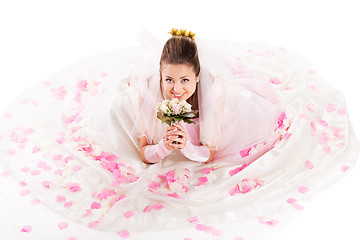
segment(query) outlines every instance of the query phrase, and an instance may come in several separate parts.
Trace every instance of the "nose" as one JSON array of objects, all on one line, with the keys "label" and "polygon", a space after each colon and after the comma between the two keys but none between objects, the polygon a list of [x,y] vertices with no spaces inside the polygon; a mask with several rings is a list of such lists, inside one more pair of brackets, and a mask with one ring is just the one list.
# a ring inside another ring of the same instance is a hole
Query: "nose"
[{"label": "nose", "polygon": [[180,93],[181,91],[181,84],[179,83],[175,83],[174,85],[174,89],[173,87],[175,93]]}]

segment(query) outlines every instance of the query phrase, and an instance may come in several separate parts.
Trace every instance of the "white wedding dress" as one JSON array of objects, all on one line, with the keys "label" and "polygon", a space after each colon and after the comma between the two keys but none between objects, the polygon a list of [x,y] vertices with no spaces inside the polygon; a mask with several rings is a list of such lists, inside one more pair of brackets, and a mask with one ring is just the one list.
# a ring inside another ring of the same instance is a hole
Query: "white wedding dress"
[{"label": "white wedding dress", "polygon": [[200,95],[200,117],[197,125],[186,125],[193,143],[215,146],[217,151],[214,162],[206,164],[190,161],[176,150],[162,161],[153,165],[144,164],[140,158],[138,137],[146,133],[149,140],[156,143],[161,139],[165,126],[156,119],[154,104],[160,101],[158,87],[158,67],[161,45],[153,39],[146,39],[143,46],[109,51],[69,65],[24,93],[5,110],[0,121],[1,165],[20,182],[27,183],[24,187],[44,203],[69,218],[81,222],[90,227],[106,231],[119,231],[126,228],[130,233],[152,230],[183,228],[206,232],[215,236],[221,236],[223,226],[230,222],[253,224],[254,228],[247,228],[256,235],[258,225],[277,225],[288,211],[302,208],[301,203],[319,190],[332,184],[353,167],[359,152],[359,144],[353,133],[342,94],[320,79],[304,59],[292,51],[259,43],[224,42],[197,40],[201,64]]}]

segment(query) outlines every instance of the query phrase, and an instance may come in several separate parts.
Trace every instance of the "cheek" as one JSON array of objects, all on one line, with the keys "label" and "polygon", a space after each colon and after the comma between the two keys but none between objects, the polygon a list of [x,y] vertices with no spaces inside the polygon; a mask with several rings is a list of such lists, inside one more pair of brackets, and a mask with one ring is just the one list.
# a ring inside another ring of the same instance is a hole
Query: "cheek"
[{"label": "cheek", "polygon": [[188,92],[194,93],[196,89],[196,83],[191,84],[188,88]]},{"label": "cheek", "polygon": [[163,87],[164,97],[167,96],[169,96],[170,93],[172,88],[170,84],[165,84],[167,83],[163,84]]}]

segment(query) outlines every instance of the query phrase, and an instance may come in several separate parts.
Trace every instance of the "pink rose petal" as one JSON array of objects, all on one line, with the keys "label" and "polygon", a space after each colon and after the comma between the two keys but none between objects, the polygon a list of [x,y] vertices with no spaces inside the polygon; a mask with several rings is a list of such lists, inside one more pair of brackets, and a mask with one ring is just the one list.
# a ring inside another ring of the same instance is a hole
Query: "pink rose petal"
[{"label": "pink rose petal", "polygon": [[73,202],[74,201],[68,201],[70,202],[65,202],[64,205],[65,208],[70,208],[72,206]]},{"label": "pink rose petal", "polygon": [[10,118],[14,116],[10,113],[5,113],[4,116],[6,118]]},{"label": "pink rose petal", "polygon": [[60,202],[65,202],[66,201],[66,197],[64,196],[58,195],[57,197],[57,201]]},{"label": "pink rose petal", "polygon": [[289,198],[287,201],[287,203],[292,204],[292,205],[295,204],[297,200],[293,198]]},{"label": "pink rose petal", "polygon": [[65,222],[62,222],[57,225],[60,230],[62,230],[68,227],[69,225],[69,224]]},{"label": "pink rose petal", "polygon": [[77,183],[68,183],[64,186],[66,186],[70,192],[76,192],[81,190],[81,188],[79,184]]},{"label": "pink rose petal", "polygon": [[7,150],[6,153],[10,156],[12,156],[16,154],[16,151],[13,149],[11,148]]},{"label": "pink rose petal", "polygon": [[39,170],[33,170],[33,172],[32,170],[30,174],[33,176],[35,176],[41,174],[41,171]]},{"label": "pink rose petal", "polygon": [[58,144],[63,144],[65,141],[65,137],[58,137],[60,138],[56,139],[56,142],[60,143]]},{"label": "pink rose petal", "polygon": [[9,171],[3,171],[1,174],[1,176],[5,178],[5,177],[9,177],[11,174],[11,172]]},{"label": "pink rose petal", "polygon": [[198,184],[194,185],[196,186],[200,186],[203,185],[208,182],[208,178],[206,177],[200,177],[199,180]]},{"label": "pink rose petal", "polygon": [[42,180],[41,185],[46,188],[50,188],[50,186],[51,182],[49,181],[43,181]]},{"label": "pink rose petal", "polygon": [[252,148],[250,147],[248,148],[240,151],[240,154],[243,159],[244,158],[248,156],[249,156],[249,154]]},{"label": "pink rose petal", "polygon": [[328,112],[332,112],[336,111],[336,104],[331,103],[329,104],[328,104],[326,108]]},{"label": "pink rose petal", "polygon": [[38,199],[33,199],[31,202],[32,205],[39,205],[40,204],[40,200]]},{"label": "pink rose petal", "polygon": [[223,235],[223,231],[221,230],[214,230],[212,233],[213,236],[218,236],[218,237]]},{"label": "pink rose petal", "polygon": [[322,148],[325,153],[331,153],[331,150],[329,146],[328,145],[324,145],[323,148]]},{"label": "pink rose petal", "polygon": [[121,238],[125,239],[129,238],[130,235],[128,231],[127,230],[123,230],[118,233]]},{"label": "pink rose petal", "polygon": [[24,189],[20,191],[20,195],[24,197],[29,195],[30,194],[30,190]]},{"label": "pink rose petal", "polygon": [[92,209],[100,209],[101,208],[101,204],[97,202],[93,202],[90,207]]},{"label": "pink rose petal", "polygon": [[305,163],[305,167],[308,169],[312,169],[314,166],[312,162],[307,160]]},{"label": "pink rose petal", "polygon": [[23,232],[27,232],[25,233],[30,232],[32,231],[32,227],[29,225],[24,225],[20,231]]},{"label": "pink rose petal", "polygon": [[296,209],[301,211],[304,210],[304,206],[303,206],[299,204],[295,204],[294,207]]},{"label": "pink rose petal", "polygon": [[28,186],[27,185],[27,183],[23,181],[22,181],[18,184],[22,187]]},{"label": "pink rose petal", "polygon": [[32,169],[29,167],[25,167],[20,170],[25,173],[26,173],[30,171]]},{"label": "pink rose petal", "polygon": [[125,218],[132,218],[130,217],[134,216],[134,212],[130,211],[128,211],[124,213]]},{"label": "pink rose petal", "polygon": [[199,221],[199,219],[196,215],[195,217],[192,217],[188,218],[188,222],[193,223],[195,223]]},{"label": "pink rose petal", "polygon": [[269,83],[276,84],[281,84],[281,80],[278,78],[272,78],[268,80],[271,82]]},{"label": "pink rose petal", "polygon": [[213,169],[207,167],[201,170],[203,171],[200,171],[204,174],[209,174],[212,170]]},{"label": "pink rose petal", "polygon": [[338,108],[338,112],[337,110],[338,114],[342,115],[346,115],[347,113],[346,109],[342,108]]},{"label": "pink rose petal", "polygon": [[349,170],[349,166],[345,166],[345,165],[341,167],[341,171],[344,172],[345,172]]},{"label": "pink rose petal", "polygon": [[302,185],[303,186],[298,187],[298,192],[304,194],[308,192],[308,188],[306,186]]},{"label": "pink rose petal", "polygon": [[92,221],[94,222],[90,222],[88,225],[89,228],[92,228],[98,225],[100,223],[97,221]]}]

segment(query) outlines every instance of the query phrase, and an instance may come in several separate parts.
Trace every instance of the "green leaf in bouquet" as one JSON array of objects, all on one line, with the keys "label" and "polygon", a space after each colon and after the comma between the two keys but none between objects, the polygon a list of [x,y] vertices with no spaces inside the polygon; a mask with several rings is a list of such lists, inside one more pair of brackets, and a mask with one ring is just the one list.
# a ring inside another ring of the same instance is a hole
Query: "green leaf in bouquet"
[{"label": "green leaf in bouquet", "polygon": [[192,123],[196,124],[196,122],[192,121],[188,118],[184,118],[183,120],[185,123],[192,124]]}]

